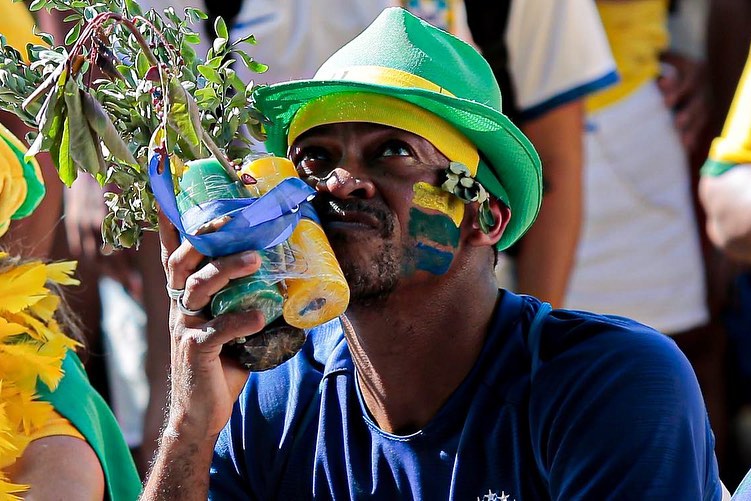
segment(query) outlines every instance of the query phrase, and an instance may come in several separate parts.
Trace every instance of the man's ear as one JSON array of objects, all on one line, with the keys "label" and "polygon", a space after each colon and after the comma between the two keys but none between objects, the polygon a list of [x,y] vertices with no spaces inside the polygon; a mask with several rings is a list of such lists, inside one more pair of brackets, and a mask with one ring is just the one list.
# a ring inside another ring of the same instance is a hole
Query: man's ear
[{"label": "man's ear", "polygon": [[487,233],[483,232],[480,226],[479,219],[479,207],[473,211],[472,231],[468,239],[469,244],[475,246],[493,246],[499,241],[503,234],[510,219],[511,211],[505,204],[495,197],[491,197],[489,201],[489,208],[494,217],[494,222]]}]

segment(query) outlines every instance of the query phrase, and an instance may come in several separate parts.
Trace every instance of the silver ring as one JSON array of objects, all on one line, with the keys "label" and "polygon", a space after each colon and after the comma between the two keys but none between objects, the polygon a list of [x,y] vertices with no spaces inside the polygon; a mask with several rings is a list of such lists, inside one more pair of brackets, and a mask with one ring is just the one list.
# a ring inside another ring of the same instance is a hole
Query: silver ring
[{"label": "silver ring", "polygon": [[168,296],[172,299],[177,300],[182,297],[183,293],[184,295],[185,290],[184,288],[180,289],[171,288],[169,285],[166,285],[166,288]]},{"label": "silver ring", "polygon": [[203,309],[193,310],[186,307],[183,302],[184,294],[183,292],[177,299],[177,304],[179,311],[185,315],[190,316],[201,316],[203,313]]}]

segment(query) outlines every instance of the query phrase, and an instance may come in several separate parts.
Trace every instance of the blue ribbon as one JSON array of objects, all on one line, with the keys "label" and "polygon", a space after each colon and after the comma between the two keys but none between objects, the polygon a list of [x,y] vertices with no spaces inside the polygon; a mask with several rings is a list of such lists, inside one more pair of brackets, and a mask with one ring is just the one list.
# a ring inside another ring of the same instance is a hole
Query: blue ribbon
[{"label": "blue ribbon", "polygon": [[[152,189],[161,210],[178,230],[183,238],[188,240],[198,251],[207,256],[218,257],[250,250],[260,250],[275,246],[288,239],[301,218],[319,221],[309,201],[316,192],[299,178],[288,178],[259,198],[219,199],[196,205],[181,215],[177,206],[169,163],[169,156],[156,152],[150,159],[148,172]],[[189,231],[195,231],[200,225],[223,215],[231,216],[231,220],[215,232],[192,236]],[[159,174],[160,164],[163,170]]]}]

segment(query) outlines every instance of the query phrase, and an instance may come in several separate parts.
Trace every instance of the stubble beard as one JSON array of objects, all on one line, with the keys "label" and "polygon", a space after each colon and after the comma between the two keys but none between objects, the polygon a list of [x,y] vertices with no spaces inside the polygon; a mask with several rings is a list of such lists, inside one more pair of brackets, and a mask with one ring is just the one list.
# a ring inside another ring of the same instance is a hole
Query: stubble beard
[{"label": "stubble beard", "polygon": [[395,289],[399,280],[400,264],[396,251],[396,246],[390,242],[384,242],[380,249],[372,249],[368,254],[368,260],[346,259],[339,263],[350,288],[350,303],[359,306],[373,306],[384,303]]},{"label": "stubble beard", "polygon": [[400,246],[394,241],[394,234],[397,223],[394,214],[385,206],[375,203],[357,199],[341,200],[319,195],[313,203],[324,221],[331,212],[354,210],[370,214],[380,221],[380,226],[377,230],[359,234],[355,233],[331,231],[327,235],[350,289],[350,304],[372,306],[384,302],[395,289],[400,278],[401,264]]}]

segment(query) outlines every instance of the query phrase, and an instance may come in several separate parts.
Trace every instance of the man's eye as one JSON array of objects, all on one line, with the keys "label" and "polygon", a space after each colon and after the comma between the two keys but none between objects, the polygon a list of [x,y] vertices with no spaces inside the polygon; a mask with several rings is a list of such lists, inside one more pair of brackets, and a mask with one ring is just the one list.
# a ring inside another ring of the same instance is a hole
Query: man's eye
[{"label": "man's eye", "polygon": [[385,157],[398,156],[412,156],[412,151],[410,147],[405,143],[401,141],[395,140],[391,140],[384,144],[381,150],[381,156]]},{"label": "man's eye", "polygon": [[328,153],[324,148],[318,147],[306,147],[293,154],[292,160],[302,175],[310,175],[316,172],[323,162],[329,161],[330,157]]}]

